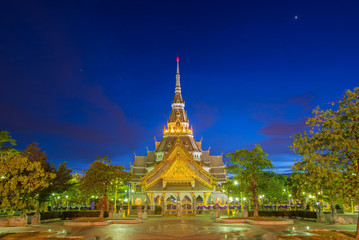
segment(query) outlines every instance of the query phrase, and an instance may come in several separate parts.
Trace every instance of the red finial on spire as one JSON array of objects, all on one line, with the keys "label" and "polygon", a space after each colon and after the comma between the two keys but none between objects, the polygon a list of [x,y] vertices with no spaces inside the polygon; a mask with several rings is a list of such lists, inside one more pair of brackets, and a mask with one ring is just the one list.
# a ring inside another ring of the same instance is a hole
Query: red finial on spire
[{"label": "red finial on spire", "polygon": [[176,61],[178,62],[180,59],[178,55],[177,56]]}]

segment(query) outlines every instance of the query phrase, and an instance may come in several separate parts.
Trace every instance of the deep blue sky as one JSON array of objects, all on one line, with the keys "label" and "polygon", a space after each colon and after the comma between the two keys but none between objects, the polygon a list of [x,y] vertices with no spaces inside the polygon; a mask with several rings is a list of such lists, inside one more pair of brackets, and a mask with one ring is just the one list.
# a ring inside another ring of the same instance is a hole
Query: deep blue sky
[{"label": "deep blue sky", "polygon": [[64,161],[78,172],[84,169],[98,156],[108,154],[115,164],[123,164],[128,168],[135,151],[137,155],[146,155],[146,147],[154,149],[154,136],[160,141],[163,127],[168,119],[175,86],[176,54],[180,54],[180,63],[182,91],[189,117],[197,140],[203,139],[203,149],[211,148],[211,154],[225,154],[241,148],[251,148],[257,143],[261,145],[280,172],[288,171],[296,156],[290,153],[291,136],[303,130],[307,118],[315,106],[326,107],[329,102],[338,100],[346,90],[358,86],[359,76],[359,0],[319,1],[267,1],[131,1],[32,1],[2,0],[0,6],[0,129],[9,131],[18,142],[18,148],[22,149],[35,140],[48,153],[49,160],[57,164]]}]

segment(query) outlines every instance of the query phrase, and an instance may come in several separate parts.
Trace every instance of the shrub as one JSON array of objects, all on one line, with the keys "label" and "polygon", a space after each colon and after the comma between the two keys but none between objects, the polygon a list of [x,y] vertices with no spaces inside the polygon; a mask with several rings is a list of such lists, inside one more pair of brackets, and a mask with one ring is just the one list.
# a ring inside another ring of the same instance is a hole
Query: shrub
[{"label": "shrub", "polygon": [[[94,211],[59,211],[45,212],[41,213],[41,220],[51,219],[55,218],[68,219],[78,218],[87,217],[99,217],[100,215],[100,211],[96,211],[98,210]],[[104,217],[108,217],[108,213],[109,212],[105,211]]]},{"label": "shrub", "polygon": [[[287,211],[286,210],[280,211],[271,211],[265,210],[267,211],[258,211],[259,216],[268,217],[281,217],[294,218],[298,217],[305,218],[317,218],[317,212],[298,210],[300,211],[293,211],[295,210]],[[253,211],[249,211],[248,214],[249,217],[252,217],[254,212]]]},{"label": "shrub", "polygon": [[154,214],[161,214],[162,212],[162,207],[160,206],[155,206]]}]

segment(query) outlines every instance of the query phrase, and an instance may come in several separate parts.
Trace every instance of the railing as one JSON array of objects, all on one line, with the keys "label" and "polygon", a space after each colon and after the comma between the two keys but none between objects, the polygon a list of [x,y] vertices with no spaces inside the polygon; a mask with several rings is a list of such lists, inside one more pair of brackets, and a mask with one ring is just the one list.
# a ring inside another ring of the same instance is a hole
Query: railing
[{"label": "railing", "polygon": [[[287,204],[274,204],[272,205],[259,205],[258,208],[269,209],[289,209],[289,205]],[[213,205],[199,205],[198,204],[197,209],[216,209],[216,205],[217,207],[218,205],[219,209],[226,209],[227,207],[227,205],[223,205],[215,204]],[[228,208],[231,209],[240,209],[243,207],[240,205],[228,205]],[[291,209],[299,208],[302,206],[299,204],[295,205],[291,205]]]}]

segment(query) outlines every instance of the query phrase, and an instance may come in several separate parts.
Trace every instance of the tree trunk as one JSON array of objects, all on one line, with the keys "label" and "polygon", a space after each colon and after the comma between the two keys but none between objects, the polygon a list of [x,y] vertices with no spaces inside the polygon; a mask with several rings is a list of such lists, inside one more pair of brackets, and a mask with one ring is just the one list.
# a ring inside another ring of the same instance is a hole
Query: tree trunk
[{"label": "tree trunk", "polygon": [[252,192],[253,200],[254,208],[254,212],[253,217],[258,217],[258,202],[256,188],[256,182],[255,178],[253,178],[252,185]]},{"label": "tree trunk", "polygon": [[358,219],[356,233],[355,238],[358,239],[359,239],[359,211],[358,214]]},{"label": "tree trunk", "polygon": [[107,197],[106,195],[102,198],[101,202],[100,207],[101,205],[100,214],[99,218],[104,218],[104,213],[107,203],[106,205],[107,201]]},{"label": "tree trunk", "polygon": [[42,205],[42,201],[39,201],[37,212],[38,213],[40,213]]},{"label": "tree trunk", "polygon": [[331,213],[332,217],[332,224],[336,223],[337,221],[337,219],[338,215],[337,217],[337,212],[334,204],[332,203],[330,203],[330,206],[332,214]]},{"label": "tree trunk", "polygon": [[101,207],[100,214],[99,218],[104,218],[104,213],[105,209],[107,206],[108,199],[107,198],[107,183],[105,180],[104,189],[104,195],[101,201],[101,205],[100,203]]}]

